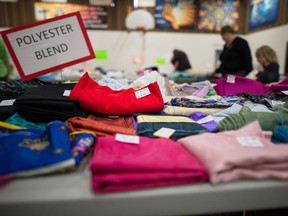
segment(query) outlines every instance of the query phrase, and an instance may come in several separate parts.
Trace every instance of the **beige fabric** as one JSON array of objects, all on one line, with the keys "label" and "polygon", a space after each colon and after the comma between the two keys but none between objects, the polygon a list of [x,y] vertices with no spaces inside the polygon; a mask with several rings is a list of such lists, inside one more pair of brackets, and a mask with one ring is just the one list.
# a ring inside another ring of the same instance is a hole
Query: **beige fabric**
[{"label": "beige fabric", "polygon": [[136,117],[138,118],[137,119],[138,123],[145,122],[194,122],[193,120],[185,116],[162,116],[156,115],[158,116],[152,115],[140,115]]},{"label": "beige fabric", "polygon": [[212,114],[217,113],[224,110],[225,109],[215,108],[191,108],[185,107],[169,106],[165,106],[163,111],[164,111],[165,114],[176,115],[180,115],[189,116],[196,112],[201,112],[207,115],[211,115]]}]

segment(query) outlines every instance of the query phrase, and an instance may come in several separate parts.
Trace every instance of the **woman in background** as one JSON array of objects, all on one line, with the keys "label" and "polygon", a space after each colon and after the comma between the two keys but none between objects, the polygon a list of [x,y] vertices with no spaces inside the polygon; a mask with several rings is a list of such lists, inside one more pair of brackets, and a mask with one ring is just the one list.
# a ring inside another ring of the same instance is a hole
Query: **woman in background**
[{"label": "woman in background", "polygon": [[257,49],[255,54],[258,62],[259,62],[259,66],[257,68],[258,72],[256,76],[257,80],[265,84],[266,84],[279,81],[279,68],[278,59],[276,53],[273,49],[266,45],[264,45]]},{"label": "woman in background", "polygon": [[174,67],[174,71],[184,71],[190,69],[192,69],[192,67],[187,56],[185,52],[184,52],[180,50],[177,49],[173,50],[173,56],[171,60],[171,64],[172,63]]},{"label": "woman in background", "polygon": [[222,52],[220,56],[221,65],[212,73],[208,75],[213,76],[220,72],[224,78],[226,74],[231,74],[241,76],[247,76],[251,72],[253,68],[252,63],[252,58],[250,48],[248,42],[244,39],[236,35],[235,31],[232,27],[227,25],[222,27],[220,33],[222,38],[225,42]]}]

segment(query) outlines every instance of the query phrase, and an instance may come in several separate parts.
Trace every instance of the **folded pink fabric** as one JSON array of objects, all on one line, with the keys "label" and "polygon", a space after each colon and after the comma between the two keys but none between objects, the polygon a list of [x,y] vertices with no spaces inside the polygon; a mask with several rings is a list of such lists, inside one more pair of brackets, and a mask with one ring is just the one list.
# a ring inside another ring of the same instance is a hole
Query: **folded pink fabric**
[{"label": "folded pink fabric", "polygon": [[279,92],[288,90],[288,78],[286,78],[281,81],[277,83],[273,84],[269,86],[270,90],[274,92]]},{"label": "folded pink fabric", "polygon": [[92,187],[95,192],[104,192],[119,191],[152,187],[170,185],[175,185],[202,182],[208,180],[208,175],[207,171],[201,163],[197,159],[178,143],[169,139],[163,138],[154,139],[145,137],[140,137],[140,144],[132,144],[116,141],[114,136],[107,136],[98,138],[93,156],[90,162],[90,169],[92,173]]},{"label": "folded pink fabric", "polygon": [[214,184],[233,181],[240,179],[265,179],[269,178],[276,179],[288,179],[288,145],[275,145],[270,142],[271,132],[263,132],[257,120],[236,131],[227,131],[215,134],[209,133],[204,133],[200,135],[190,136],[177,140],[203,163],[209,171],[210,181]]},{"label": "folded pink fabric", "polygon": [[225,76],[227,77],[218,79],[215,81],[217,85],[214,88],[218,95],[223,96],[231,94],[235,95],[239,93],[244,93],[246,92],[252,94],[265,94],[271,91],[270,90],[266,85],[265,85],[258,81],[247,78],[234,75],[227,75]]},{"label": "folded pink fabric", "polygon": [[164,107],[164,102],[157,82],[152,83],[145,87],[138,90],[134,90],[133,88],[122,90],[116,91],[106,86],[102,86],[100,85],[89,77],[88,73],[85,73],[74,87],[71,92],[69,97],[73,99],[79,99],[81,108],[91,111],[100,113],[104,114],[119,115],[131,115],[138,112],[141,113],[157,112],[161,111]]}]

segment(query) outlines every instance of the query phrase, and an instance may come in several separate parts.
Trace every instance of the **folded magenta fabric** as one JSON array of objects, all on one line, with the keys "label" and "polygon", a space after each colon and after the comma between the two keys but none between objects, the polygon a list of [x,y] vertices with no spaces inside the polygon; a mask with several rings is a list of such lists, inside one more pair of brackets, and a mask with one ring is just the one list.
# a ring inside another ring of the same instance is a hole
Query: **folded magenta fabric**
[{"label": "folded magenta fabric", "polygon": [[80,79],[71,92],[69,97],[72,99],[79,99],[81,108],[91,111],[103,114],[118,115],[131,115],[137,112],[145,113],[150,112],[152,113],[161,111],[164,107],[164,102],[157,82],[152,83],[145,87],[138,90],[130,89],[116,91],[106,86],[101,86],[96,82],[89,77],[88,73],[85,73]]},{"label": "folded magenta fabric", "polygon": [[108,192],[147,188],[161,186],[198,183],[208,180],[208,175],[206,169],[198,160],[177,142],[164,138],[160,138],[154,139],[140,136],[140,144],[132,144],[116,141],[114,136],[106,136],[97,138],[95,151],[90,162],[90,169],[92,173],[92,187],[95,192],[103,193]]},{"label": "folded magenta fabric", "polygon": [[215,133],[204,133],[200,135],[196,135],[183,138],[177,141],[183,145],[205,165],[209,172],[210,181],[214,184],[217,184],[234,181],[241,179],[288,179],[288,145],[275,145],[270,141],[272,132],[263,132],[258,121],[255,121],[237,130],[233,131],[227,131],[214,134]]},{"label": "folded magenta fabric", "polygon": [[281,81],[277,83],[273,84],[269,86],[270,90],[274,92],[279,92],[283,91],[288,90],[288,78],[286,78]]},{"label": "folded magenta fabric", "polygon": [[263,94],[265,94],[271,91],[268,86],[265,85],[258,81],[247,78],[234,75],[226,75],[226,77],[224,78],[220,78],[215,81],[217,85],[214,88],[218,95],[222,96],[229,95],[229,94],[236,95],[239,93]]}]

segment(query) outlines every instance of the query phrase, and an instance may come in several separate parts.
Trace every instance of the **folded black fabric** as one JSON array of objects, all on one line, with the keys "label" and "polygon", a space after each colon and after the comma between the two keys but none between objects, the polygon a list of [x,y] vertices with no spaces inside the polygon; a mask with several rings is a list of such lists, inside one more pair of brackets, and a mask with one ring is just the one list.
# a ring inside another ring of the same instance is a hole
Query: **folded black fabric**
[{"label": "folded black fabric", "polygon": [[9,106],[0,106],[0,121],[4,121],[15,113],[15,106],[13,105]]},{"label": "folded black fabric", "polygon": [[274,93],[270,92],[270,93],[260,95],[256,94],[244,93],[236,94],[239,96],[249,100],[254,103],[262,104],[269,108],[273,109],[273,105],[271,104],[271,100],[278,101],[286,102],[288,99],[288,95],[285,94],[280,92],[278,93]]},{"label": "folded black fabric", "polygon": [[202,133],[206,132],[210,132],[208,130],[199,124],[195,123],[183,122],[175,123],[177,122],[140,122],[142,123],[138,123],[138,125],[137,134],[143,136],[154,138],[155,138],[154,133],[160,129],[164,127],[166,128],[175,129],[175,132],[170,138],[174,140],[177,140],[184,137],[188,136]]},{"label": "folded black fabric", "polygon": [[49,122],[55,120],[59,120],[64,121],[72,117],[78,116],[83,117],[87,117],[86,113],[80,108],[80,104],[79,100],[73,99],[68,98],[69,93],[68,92],[73,89],[75,84],[51,84],[29,89],[26,93],[18,97],[14,103],[17,112],[28,121],[37,122]]},{"label": "folded black fabric", "polygon": [[48,83],[42,81],[37,79],[32,79],[34,80],[31,80],[24,82],[20,80],[15,80],[8,82],[0,82],[0,100],[14,99],[28,91],[28,89],[40,86],[47,85]]}]

